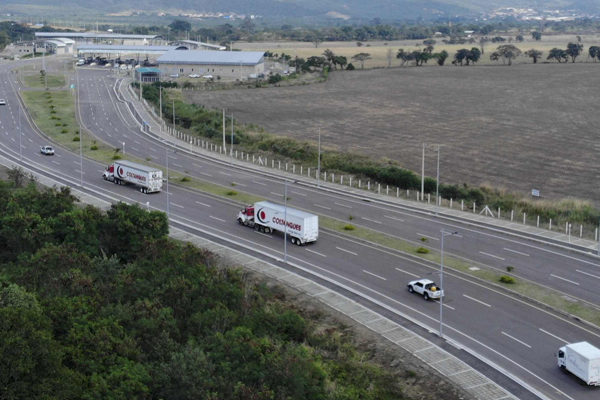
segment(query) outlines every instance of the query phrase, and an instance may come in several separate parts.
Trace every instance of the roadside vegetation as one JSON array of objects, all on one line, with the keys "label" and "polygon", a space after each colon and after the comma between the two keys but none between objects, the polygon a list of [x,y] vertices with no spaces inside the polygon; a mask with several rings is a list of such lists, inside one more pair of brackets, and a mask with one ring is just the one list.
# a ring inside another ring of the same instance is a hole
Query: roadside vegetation
[{"label": "roadside vegetation", "polygon": [[[139,398],[268,399],[435,399],[442,394],[432,385],[415,392],[417,373],[374,363],[374,353],[358,349],[349,330],[316,311],[304,311],[293,305],[279,289],[251,279],[238,269],[221,267],[212,253],[168,239],[168,226],[165,214],[119,203],[104,212],[91,206],[78,207],[68,188],[38,190],[33,179],[17,169],[9,171],[10,182],[0,181],[0,314],[0,383],[5,397],[13,399],[50,398],[101,398],[126,399]],[[443,398],[459,398],[447,390]]]}]

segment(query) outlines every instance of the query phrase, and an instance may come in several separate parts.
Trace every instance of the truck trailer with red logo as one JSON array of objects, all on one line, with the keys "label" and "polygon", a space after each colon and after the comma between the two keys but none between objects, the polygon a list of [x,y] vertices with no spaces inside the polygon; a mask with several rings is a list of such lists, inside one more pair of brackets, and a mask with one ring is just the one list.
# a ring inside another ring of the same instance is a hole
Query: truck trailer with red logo
[{"label": "truck trailer with red logo", "polygon": [[160,192],[162,187],[163,180],[162,175],[162,170],[125,160],[117,160],[107,167],[103,174],[103,178],[116,184],[123,184],[128,183],[139,187],[142,193],[147,193]]},{"label": "truck trailer with red logo", "polygon": [[294,244],[301,245],[316,241],[318,237],[318,216],[306,212],[265,201],[262,201],[246,207],[239,212],[237,219],[239,223],[256,229],[262,232],[269,233],[276,231],[284,233],[284,229],[290,241]]}]

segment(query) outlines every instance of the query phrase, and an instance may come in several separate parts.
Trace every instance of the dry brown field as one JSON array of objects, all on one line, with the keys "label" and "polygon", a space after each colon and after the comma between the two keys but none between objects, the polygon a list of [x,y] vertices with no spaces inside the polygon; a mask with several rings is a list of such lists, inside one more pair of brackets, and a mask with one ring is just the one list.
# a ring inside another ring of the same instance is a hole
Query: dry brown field
[{"label": "dry brown field", "polygon": [[436,144],[441,144],[440,182],[476,185],[487,184],[527,194],[534,187],[546,198],[576,197],[599,202],[597,189],[600,167],[600,114],[598,107],[600,63],[577,63],[572,64],[524,64],[509,66],[433,67],[411,67],[333,72],[327,82],[301,86],[189,93],[195,102],[211,108],[226,108],[242,121],[262,126],[269,132],[302,140],[317,140],[317,131],[321,129],[323,145],[379,158],[387,157],[414,171],[420,171],[422,145],[426,142],[426,175],[436,177]]}]

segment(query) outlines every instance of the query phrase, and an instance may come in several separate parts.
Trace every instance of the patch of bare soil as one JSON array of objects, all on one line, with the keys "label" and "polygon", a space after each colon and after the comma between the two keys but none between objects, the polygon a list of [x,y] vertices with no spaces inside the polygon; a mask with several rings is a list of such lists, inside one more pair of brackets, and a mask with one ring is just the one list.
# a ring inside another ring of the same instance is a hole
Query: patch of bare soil
[{"label": "patch of bare soil", "polygon": [[529,64],[506,66],[437,67],[433,66],[333,72],[327,82],[300,86],[189,93],[188,100],[212,108],[227,108],[243,122],[262,126],[269,132],[302,140],[315,140],[320,127],[323,145],[379,158],[387,157],[414,171],[420,171],[422,147],[426,142],[426,175],[436,176],[436,145],[441,144],[440,182],[476,185],[487,184],[528,194],[532,188],[540,190],[542,197],[553,198],[571,196],[598,201],[596,186],[600,168],[600,144],[597,128],[600,124],[600,114],[596,110],[596,85],[600,64],[594,63],[571,64]]}]

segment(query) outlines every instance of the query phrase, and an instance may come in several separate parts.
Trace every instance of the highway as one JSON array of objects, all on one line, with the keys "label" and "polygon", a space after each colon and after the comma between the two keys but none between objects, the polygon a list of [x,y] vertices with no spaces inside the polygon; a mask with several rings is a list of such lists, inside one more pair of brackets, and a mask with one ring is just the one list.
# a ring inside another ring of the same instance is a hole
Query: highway
[{"label": "highway", "polygon": [[[288,184],[289,205],[325,216],[347,221],[350,214],[354,217],[351,223],[438,250],[441,229],[460,232],[458,236],[447,236],[444,240],[446,254],[466,259],[473,267],[503,269],[508,265],[514,266],[516,275],[599,307],[600,295],[595,289],[600,278],[600,263],[597,257],[539,241],[527,235],[521,237],[487,227],[424,212],[413,207],[375,200],[364,201],[366,196],[319,189],[313,184],[301,181]],[[595,399],[600,393],[599,389],[583,387],[576,379],[557,368],[554,353],[563,343],[587,340],[598,345],[600,341],[599,329],[515,297],[464,274],[447,269],[444,278],[443,332],[446,340],[473,353],[529,388],[541,398],[556,399]],[[31,125],[19,110],[16,91],[18,84],[8,65],[0,65],[0,96],[8,100],[7,106],[0,106],[0,154],[33,166],[90,191],[106,194],[123,201],[135,202],[153,209],[168,210],[171,221],[188,224],[200,235],[230,241],[232,247],[246,246],[262,253],[266,258],[283,259],[284,248],[282,235],[265,235],[237,224],[234,219],[241,205],[231,200],[193,191],[171,183],[168,193],[145,195],[127,186],[114,185],[101,179],[103,167],[100,163],[84,158],[82,171],[80,157],[56,146],[56,156],[42,157],[38,147],[49,143]],[[309,246],[297,247],[287,243],[287,260],[303,269],[321,275],[358,294],[394,310],[397,315],[436,331],[439,327],[439,302],[427,302],[406,290],[406,282],[417,277],[429,277],[439,281],[439,265],[406,253],[322,229],[317,243]],[[273,173],[263,174],[250,167],[218,162],[205,156],[188,154],[140,131],[127,105],[117,93],[120,84],[111,74],[101,70],[81,70],[77,80],[81,123],[101,140],[114,147],[125,148],[125,153],[163,165],[168,161],[169,168],[206,181],[226,186],[236,185],[236,189],[280,203],[283,199],[283,180]],[[534,398],[525,389],[511,389],[518,398]]]}]

